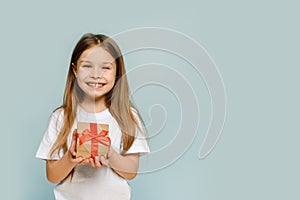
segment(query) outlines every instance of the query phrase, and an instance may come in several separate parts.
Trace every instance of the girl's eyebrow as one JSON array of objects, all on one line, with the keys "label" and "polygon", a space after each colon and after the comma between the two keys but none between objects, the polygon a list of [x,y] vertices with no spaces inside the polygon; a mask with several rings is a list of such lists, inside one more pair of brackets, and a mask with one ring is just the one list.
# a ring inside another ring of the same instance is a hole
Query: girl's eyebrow
[{"label": "girl's eyebrow", "polygon": [[101,63],[103,64],[109,64],[110,65],[114,63],[114,59],[113,61],[105,61]]},{"label": "girl's eyebrow", "polygon": [[[86,62],[92,64],[92,62],[87,60],[82,60],[80,61],[79,62],[79,63]],[[115,62],[113,61],[111,62],[102,62],[102,64],[107,64],[111,65]]]},{"label": "girl's eyebrow", "polygon": [[89,63],[93,63],[91,62],[86,60],[82,60],[78,62],[80,63],[85,62]]}]

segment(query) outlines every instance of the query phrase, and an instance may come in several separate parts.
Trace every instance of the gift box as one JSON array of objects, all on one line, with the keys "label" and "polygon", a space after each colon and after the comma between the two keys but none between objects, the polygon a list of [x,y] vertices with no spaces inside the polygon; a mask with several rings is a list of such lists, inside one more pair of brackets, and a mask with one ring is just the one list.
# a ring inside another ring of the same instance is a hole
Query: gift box
[{"label": "gift box", "polygon": [[84,122],[78,122],[77,126],[77,130],[76,139],[77,137],[76,146],[76,157],[82,156],[84,159],[89,158],[95,158],[95,156],[106,155],[109,149],[110,145],[110,140],[108,132],[109,128],[109,125],[107,124],[88,123]]}]

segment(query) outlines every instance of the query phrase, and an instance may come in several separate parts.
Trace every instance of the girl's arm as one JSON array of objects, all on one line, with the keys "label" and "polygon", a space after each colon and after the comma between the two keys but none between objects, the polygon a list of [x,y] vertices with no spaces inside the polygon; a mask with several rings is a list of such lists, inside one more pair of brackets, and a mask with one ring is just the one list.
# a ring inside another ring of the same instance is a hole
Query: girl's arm
[{"label": "girl's arm", "polygon": [[[102,156],[101,155],[100,161],[105,164],[109,164],[110,167],[119,175],[124,178],[128,180],[130,180],[136,177],[139,164],[139,155],[138,153],[134,154],[121,155],[114,151],[113,148],[110,148],[109,157],[110,158],[106,159]],[[107,161],[108,159],[108,163]]]},{"label": "girl's arm", "polygon": [[61,181],[67,177],[68,175],[76,165],[78,163],[82,161],[82,158],[72,159],[71,155],[70,153],[66,153],[60,160],[47,160],[46,163],[46,172],[48,181],[55,184]]},{"label": "girl's arm", "polygon": [[76,156],[75,148],[76,142],[75,132],[76,134],[76,130],[75,128],[73,135],[71,146],[67,153],[65,153],[63,157],[59,160],[47,160],[46,163],[46,172],[48,181],[52,183],[57,183],[61,181],[67,177],[72,170],[78,163],[82,163],[83,161],[83,157],[75,158],[72,157]]}]

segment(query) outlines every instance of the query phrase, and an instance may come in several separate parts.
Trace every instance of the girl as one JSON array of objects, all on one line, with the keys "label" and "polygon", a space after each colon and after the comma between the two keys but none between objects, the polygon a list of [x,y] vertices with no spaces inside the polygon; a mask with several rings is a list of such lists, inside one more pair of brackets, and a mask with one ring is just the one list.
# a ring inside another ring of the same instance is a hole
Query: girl
[{"label": "girl", "polygon": [[[110,38],[104,35],[85,34],[76,45],[71,58],[64,95],[63,104],[52,113],[48,127],[37,152],[36,157],[46,160],[46,169],[47,179],[51,182],[57,184],[54,190],[55,198],[59,200],[122,200],[130,199],[130,188],[127,181],[132,179],[136,176],[138,168],[140,154],[150,152],[142,130],[142,121],[138,112],[132,105],[129,99],[129,91],[123,59],[119,48],[115,42]],[[77,122],[83,122],[109,124],[109,135],[111,142],[108,153],[104,156],[97,156],[94,158],[83,159],[82,157],[76,157],[76,144]]]}]

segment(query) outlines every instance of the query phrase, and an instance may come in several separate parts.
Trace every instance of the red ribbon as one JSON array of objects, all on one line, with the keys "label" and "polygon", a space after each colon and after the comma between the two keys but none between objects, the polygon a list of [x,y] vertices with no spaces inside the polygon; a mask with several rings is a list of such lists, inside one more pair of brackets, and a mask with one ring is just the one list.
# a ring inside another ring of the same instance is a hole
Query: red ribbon
[{"label": "red ribbon", "polygon": [[98,135],[97,127],[97,123],[90,123],[90,130],[86,129],[83,131],[81,135],[79,134],[76,135],[79,140],[79,144],[81,145],[86,142],[91,140],[91,157],[94,158],[96,157],[94,156],[98,156],[98,143],[100,143],[106,146],[110,146],[111,145],[111,141],[109,137],[108,136],[108,130],[102,130]]}]

